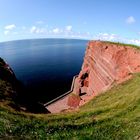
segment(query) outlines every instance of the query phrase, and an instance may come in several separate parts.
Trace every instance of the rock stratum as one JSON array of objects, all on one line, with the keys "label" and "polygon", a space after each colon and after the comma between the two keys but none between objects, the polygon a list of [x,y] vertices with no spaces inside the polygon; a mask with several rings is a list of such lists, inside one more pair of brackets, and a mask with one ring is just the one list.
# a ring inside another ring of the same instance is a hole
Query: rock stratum
[{"label": "rock stratum", "polygon": [[140,50],[136,47],[124,44],[114,43],[102,41],[90,41],[88,44],[85,54],[85,55],[82,67],[80,72],[77,78],[76,79],[73,92],[81,96],[81,101],[79,105],[82,105],[88,101],[95,96],[109,89],[115,84],[121,83],[132,77],[134,73],[140,72]]},{"label": "rock stratum", "polygon": [[74,83],[74,87],[72,93],[68,95],[61,99],[60,99],[46,107],[51,113],[56,113],[64,111],[69,111],[69,109],[75,110],[75,109],[84,104],[95,97],[96,96],[109,89],[115,85],[119,84],[129,79],[133,76],[134,73],[136,73],[140,72],[140,48],[137,46],[111,42],[101,41],[90,41],[87,46],[81,70],[78,76],[75,80]]}]

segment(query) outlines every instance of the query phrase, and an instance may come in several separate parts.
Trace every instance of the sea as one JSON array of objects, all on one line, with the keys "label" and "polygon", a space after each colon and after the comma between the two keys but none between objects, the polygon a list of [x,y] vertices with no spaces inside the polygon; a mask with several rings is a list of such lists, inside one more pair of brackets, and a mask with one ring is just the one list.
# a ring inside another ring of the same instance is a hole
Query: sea
[{"label": "sea", "polygon": [[70,90],[71,84],[73,77],[74,76],[78,74],[80,70],[82,65],[86,47],[88,42],[88,40],[69,39],[30,39],[26,40],[10,41],[0,43],[0,57],[2,57],[10,66],[13,70],[17,78],[24,86],[27,92],[25,92],[30,98],[35,99],[43,103],[45,103],[63,94],[69,90]]}]

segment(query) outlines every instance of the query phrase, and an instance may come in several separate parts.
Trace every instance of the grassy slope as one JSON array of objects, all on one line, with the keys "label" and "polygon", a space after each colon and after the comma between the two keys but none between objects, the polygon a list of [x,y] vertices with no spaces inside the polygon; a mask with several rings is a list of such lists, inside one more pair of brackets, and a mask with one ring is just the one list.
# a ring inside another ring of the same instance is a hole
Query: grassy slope
[{"label": "grassy slope", "polygon": [[140,46],[132,44],[129,44],[118,42],[105,41],[103,41],[101,42],[112,44],[118,45],[119,47],[119,45],[122,46],[132,47],[133,48],[140,49]]},{"label": "grassy slope", "polygon": [[124,139],[128,140],[134,139],[138,139],[140,135],[140,74],[136,74],[138,75],[134,75],[134,78],[122,84],[115,87],[103,94],[95,98],[87,104],[82,107],[79,111],[71,113],[55,114],[48,114],[50,115],[40,114],[36,115],[32,114],[27,114],[16,112],[10,109],[7,109],[1,102],[0,107],[0,136],[4,138],[17,139],[21,138],[26,139],[77,139],[82,139],[105,140],[112,140],[116,139],[119,140]]}]

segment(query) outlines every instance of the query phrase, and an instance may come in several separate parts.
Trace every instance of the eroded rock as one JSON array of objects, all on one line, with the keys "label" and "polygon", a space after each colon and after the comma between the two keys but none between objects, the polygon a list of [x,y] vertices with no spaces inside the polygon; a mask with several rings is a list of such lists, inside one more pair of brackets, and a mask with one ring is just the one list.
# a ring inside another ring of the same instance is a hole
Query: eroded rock
[{"label": "eroded rock", "polygon": [[80,71],[79,75],[75,81],[74,90],[73,92],[79,95],[83,93],[83,91],[87,93],[82,97],[81,104],[85,103],[85,102],[91,98],[112,87],[112,84],[115,83],[117,84],[122,82],[132,77],[132,74],[135,73],[140,72],[140,50],[136,48],[121,44],[99,41],[90,41],[86,50],[84,59],[81,71]]}]

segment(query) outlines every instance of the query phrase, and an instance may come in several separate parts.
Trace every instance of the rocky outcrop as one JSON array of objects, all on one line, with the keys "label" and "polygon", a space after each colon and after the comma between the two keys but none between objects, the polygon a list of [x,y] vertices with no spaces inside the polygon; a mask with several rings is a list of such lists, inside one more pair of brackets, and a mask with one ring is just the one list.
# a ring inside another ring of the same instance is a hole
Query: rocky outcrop
[{"label": "rocky outcrop", "polygon": [[13,71],[7,63],[1,58],[0,59],[0,102],[4,102],[8,103],[8,105],[17,110],[30,112],[37,113],[50,113],[42,104],[37,101],[32,100],[27,96],[28,94],[25,89],[21,82],[17,79]]},{"label": "rocky outcrop", "polygon": [[0,79],[3,80],[13,83],[13,82],[17,81],[16,77],[13,71],[7,63],[1,58],[0,59]]},{"label": "rocky outcrop", "polygon": [[134,47],[132,47],[128,45],[99,41],[90,41],[86,50],[83,65],[78,77],[75,82],[74,89],[74,93],[78,94],[81,96],[81,100],[82,99],[80,103],[81,105],[88,101],[91,98],[110,88],[113,84],[117,84],[122,82],[130,78],[131,78],[132,74],[135,73],[140,72],[140,50]]},{"label": "rocky outcrop", "polygon": [[75,94],[70,94],[68,98],[67,105],[71,108],[75,108],[79,105],[80,101],[81,100],[79,96]]},{"label": "rocky outcrop", "polygon": [[0,100],[6,100],[4,99],[13,100],[16,96],[17,98],[17,86],[18,80],[17,80],[15,75],[14,73],[8,64],[1,58],[0,59]]}]

